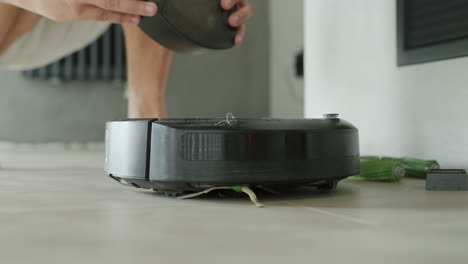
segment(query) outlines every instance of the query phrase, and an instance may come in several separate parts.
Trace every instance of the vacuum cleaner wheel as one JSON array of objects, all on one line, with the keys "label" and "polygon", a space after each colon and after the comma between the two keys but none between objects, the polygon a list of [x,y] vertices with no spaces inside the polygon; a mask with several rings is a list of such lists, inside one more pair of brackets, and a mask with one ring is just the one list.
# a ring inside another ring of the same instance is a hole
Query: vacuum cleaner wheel
[{"label": "vacuum cleaner wheel", "polygon": [[272,188],[277,190],[302,186],[312,186],[324,190],[335,190],[338,181],[350,176],[359,174],[359,147],[358,130],[348,122],[337,118],[287,120],[283,119],[228,119],[145,119],[108,122],[106,128],[106,161],[105,168],[106,174],[121,183],[138,188],[150,189],[174,196],[203,190],[216,186],[243,186]]}]

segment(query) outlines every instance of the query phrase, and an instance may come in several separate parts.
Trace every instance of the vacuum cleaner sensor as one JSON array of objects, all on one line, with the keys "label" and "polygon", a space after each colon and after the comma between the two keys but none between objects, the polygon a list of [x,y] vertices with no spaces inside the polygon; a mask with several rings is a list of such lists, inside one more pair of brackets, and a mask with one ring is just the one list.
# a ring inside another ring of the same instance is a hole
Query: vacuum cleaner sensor
[{"label": "vacuum cleaner sensor", "polygon": [[228,17],[235,9],[228,11],[222,9],[219,0],[146,0],[156,3],[158,7],[158,14],[153,17],[143,17],[139,27],[151,38],[167,48],[177,52],[195,52],[208,49],[227,49],[233,47],[237,29],[230,27],[228,23]]},{"label": "vacuum cleaner sensor", "polygon": [[277,189],[296,186],[314,186],[325,189],[333,189],[339,180],[359,173],[359,149],[358,130],[351,124],[334,116],[328,116],[323,119],[300,119],[296,120],[276,119],[237,119],[233,118],[221,119],[145,119],[108,122],[106,128],[106,160],[105,168],[106,174],[121,183],[138,188],[151,189],[165,193],[180,194],[199,191],[218,186],[246,186],[255,187],[259,186]]}]

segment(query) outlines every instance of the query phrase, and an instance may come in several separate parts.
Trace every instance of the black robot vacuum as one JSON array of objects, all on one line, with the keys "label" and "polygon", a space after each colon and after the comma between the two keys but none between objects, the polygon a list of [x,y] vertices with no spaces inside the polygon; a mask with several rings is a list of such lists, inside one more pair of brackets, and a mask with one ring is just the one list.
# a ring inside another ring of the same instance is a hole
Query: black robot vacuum
[{"label": "black robot vacuum", "polygon": [[106,126],[106,159],[105,170],[107,175],[118,182],[131,187],[149,189],[173,196],[197,192],[219,186],[236,186],[263,187],[278,190],[285,188],[305,186],[314,186],[321,189],[332,190],[336,187],[338,181],[359,173],[360,168],[358,131],[352,124],[340,119],[335,115],[327,115],[322,119],[237,119],[231,115],[226,118],[212,119],[143,119],[108,122]]},{"label": "black robot vacuum", "polygon": [[139,26],[147,35],[165,47],[176,52],[194,53],[206,50],[216,50],[233,48],[237,29],[229,26],[228,21],[229,15],[237,9],[235,8],[228,11],[221,8],[220,0],[146,0],[155,3],[158,7],[158,14],[153,17],[143,17]]}]

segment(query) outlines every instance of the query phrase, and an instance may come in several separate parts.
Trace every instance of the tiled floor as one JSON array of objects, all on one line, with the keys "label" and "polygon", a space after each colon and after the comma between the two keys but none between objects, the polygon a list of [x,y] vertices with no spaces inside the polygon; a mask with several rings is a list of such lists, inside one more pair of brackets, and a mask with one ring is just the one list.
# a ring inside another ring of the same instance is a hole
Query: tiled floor
[{"label": "tiled floor", "polygon": [[341,183],[336,193],[330,194],[307,192],[280,195],[276,197],[260,197],[266,208],[257,209],[247,199],[230,199],[204,198],[195,200],[181,201],[159,196],[152,193],[124,187],[105,177],[102,170],[103,158],[102,151],[46,149],[5,148],[0,151],[0,218],[0,263],[241,263],[468,263],[468,192],[425,192],[423,180],[406,180],[399,184],[383,184],[346,181]]}]

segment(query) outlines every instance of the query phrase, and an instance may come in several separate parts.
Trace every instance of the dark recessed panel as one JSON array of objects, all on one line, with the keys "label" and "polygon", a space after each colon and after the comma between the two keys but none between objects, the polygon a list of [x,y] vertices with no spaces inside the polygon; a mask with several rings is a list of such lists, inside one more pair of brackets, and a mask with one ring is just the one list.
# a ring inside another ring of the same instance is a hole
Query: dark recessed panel
[{"label": "dark recessed panel", "polygon": [[459,57],[468,55],[468,0],[397,0],[397,7],[398,13],[397,17],[398,25],[398,45],[399,65],[407,65]]}]

